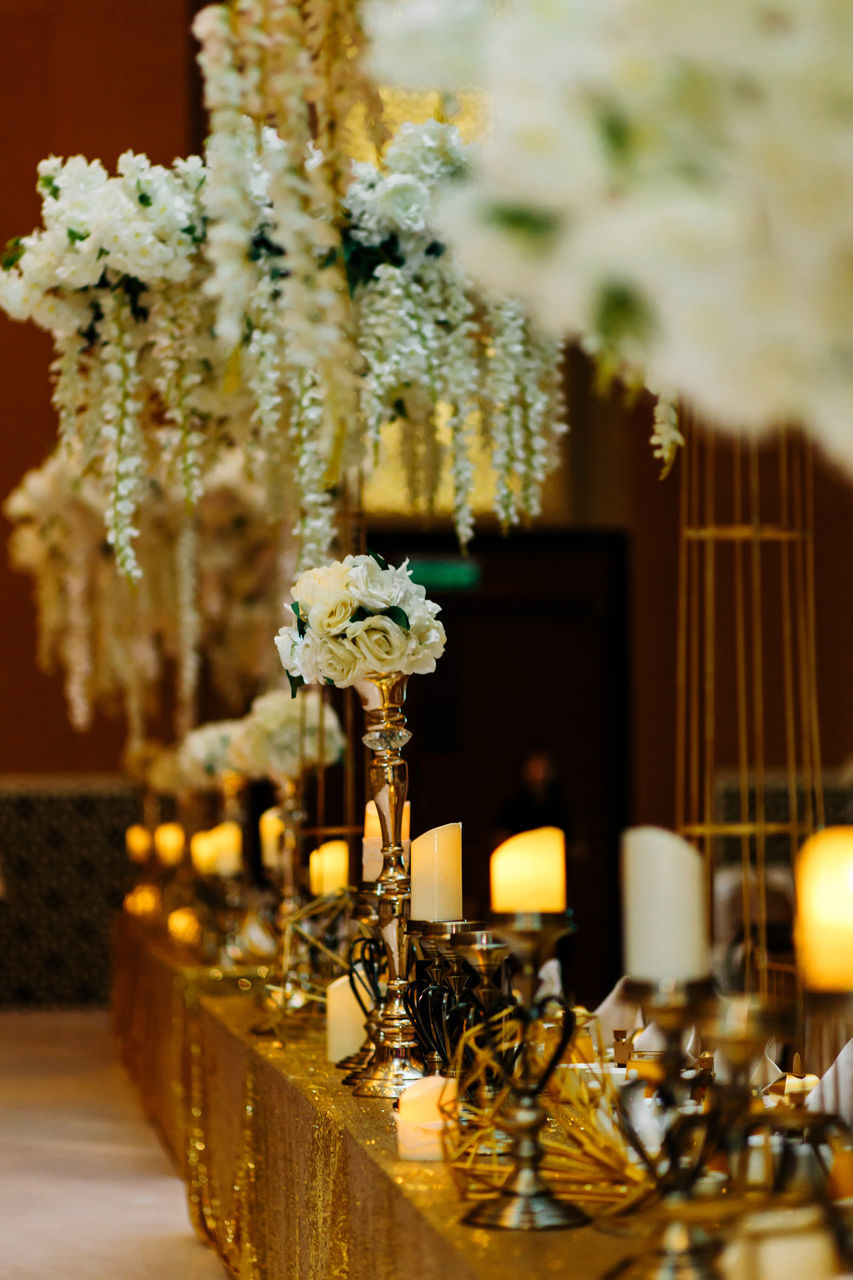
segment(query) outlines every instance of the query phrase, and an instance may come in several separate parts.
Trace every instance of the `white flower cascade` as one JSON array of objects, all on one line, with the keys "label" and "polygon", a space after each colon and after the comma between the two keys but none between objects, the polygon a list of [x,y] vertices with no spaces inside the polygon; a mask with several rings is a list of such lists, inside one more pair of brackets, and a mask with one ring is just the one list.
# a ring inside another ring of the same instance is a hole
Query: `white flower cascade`
[{"label": "white flower cascade", "polygon": [[[712,423],[757,433],[781,422],[799,422],[853,475],[853,224],[853,104],[849,70],[853,9],[833,1],[724,0],[712,6],[657,0],[504,0],[410,0],[406,5],[373,0],[370,13],[376,73],[390,81],[455,90],[477,86],[489,95],[491,126],[468,176],[445,200],[439,222],[462,263],[481,284],[526,299],[552,332],[582,336],[692,403]],[[653,444],[667,454],[678,442],[670,398],[663,399]]]}]

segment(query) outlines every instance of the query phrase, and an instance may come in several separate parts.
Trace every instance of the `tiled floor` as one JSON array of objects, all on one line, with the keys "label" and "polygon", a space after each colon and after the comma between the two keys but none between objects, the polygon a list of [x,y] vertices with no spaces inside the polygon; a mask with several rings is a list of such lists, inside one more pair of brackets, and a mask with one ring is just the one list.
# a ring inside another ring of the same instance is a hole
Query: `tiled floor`
[{"label": "tiled floor", "polygon": [[224,1270],[217,1258],[195,1238],[187,1218],[183,1185],[143,1115],[132,1086],[118,1062],[106,1012],[37,1012],[0,1012],[0,1279],[5,1280],[200,1280],[223,1280]]}]

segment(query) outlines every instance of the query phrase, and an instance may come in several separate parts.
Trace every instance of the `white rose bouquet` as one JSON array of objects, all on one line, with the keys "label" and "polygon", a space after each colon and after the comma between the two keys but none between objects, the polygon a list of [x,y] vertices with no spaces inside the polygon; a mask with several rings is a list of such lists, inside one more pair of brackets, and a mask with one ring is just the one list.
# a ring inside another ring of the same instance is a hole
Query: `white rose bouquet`
[{"label": "white rose bouquet", "polygon": [[229,751],[232,739],[241,722],[237,720],[226,720],[203,724],[190,732],[179,747],[178,758],[185,777],[190,785],[199,789],[210,789],[218,784],[226,770],[233,768],[229,761]]},{"label": "white rose bouquet", "polygon": [[281,775],[293,779],[306,767],[333,764],[342,756],[345,740],[338,718],[333,708],[325,703],[319,690],[307,690],[295,701],[286,690],[273,690],[255,699],[247,716],[240,721],[230,743],[229,760],[231,767],[248,777],[253,778]]},{"label": "white rose bouquet", "polygon": [[293,585],[291,609],[294,621],[280,630],[275,641],[294,695],[303,684],[327,683],[344,689],[368,674],[431,673],[445,648],[445,630],[437,618],[439,606],[426,599],[424,588],[412,581],[406,562],[398,567],[391,566],[381,557],[373,553],[355,556],[304,572]]}]

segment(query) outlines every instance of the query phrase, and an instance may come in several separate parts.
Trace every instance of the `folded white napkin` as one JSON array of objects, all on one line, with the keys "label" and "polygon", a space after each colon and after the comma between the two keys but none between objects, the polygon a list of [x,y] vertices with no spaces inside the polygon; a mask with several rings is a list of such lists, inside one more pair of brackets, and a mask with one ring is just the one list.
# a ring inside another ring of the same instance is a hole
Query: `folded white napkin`
[{"label": "folded white napkin", "polygon": [[598,1020],[605,1046],[610,1046],[613,1041],[613,1033],[616,1028],[630,1031],[643,1026],[642,1016],[639,1006],[625,998],[624,987],[628,977],[623,976],[600,1005],[596,1009],[593,1016]]},{"label": "folded white napkin", "polygon": [[807,1096],[806,1109],[840,1115],[848,1125],[853,1124],[853,1040],[849,1040],[821,1079],[819,1085]]}]

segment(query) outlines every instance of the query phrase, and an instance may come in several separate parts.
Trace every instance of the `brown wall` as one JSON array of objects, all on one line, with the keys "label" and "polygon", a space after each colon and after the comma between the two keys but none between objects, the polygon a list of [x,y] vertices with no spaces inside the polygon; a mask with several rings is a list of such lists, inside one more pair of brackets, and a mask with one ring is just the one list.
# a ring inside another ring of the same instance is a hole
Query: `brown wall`
[{"label": "brown wall", "polygon": [[[166,163],[188,150],[190,52],[186,6],[176,0],[0,0],[0,48],[3,58],[0,98],[3,144],[0,148],[0,244],[35,227],[40,219],[40,202],[35,191],[36,165],[43,156],[81,154],[112,167],[124,149],[145,151],[154,162]],[[122,735],[119,725],[100,722],[90,734],[75,734],[66,721],[60,678],[48,678],[34,668],[35,628],[29,581],[10,571],[5,553],[8,525],[0,519],[0,771],[98,771],[116,768]],[[6,496],[26,470],[41,463],[52,445],[56,433],[47,377],[51,348],[49,337],[33,327],[13,324],[0,315],[0,494]]]},{"label": "brown wall", "polygon": [[[44,155],[82,152],[112,165],[122,150],[135,147],[161,163],[187,151],[199,125],[191,72],[188,4],[167,0],[112,1],[0,0],[0,48],[4,53],[0,97],[4,144],[0,151],[0,241],[34,226],[40,211],[34,187],[36,161]],[[673,760],[677,482],[661,482],[648,446],[649,408],[644,402],[631,411],[589,396],[586,366],[576,361],[565,523],[627,529],[631,536],[631,621],[634,820],[671,822],[673,813]],[[76,735],[67,725],[59,680],[36,671],[34,618],[29,583],[8,570],[5,554],[0,553],[0,771],[95,771],[116,767],[121,741],[120,727],[102,722],[88,735]],[[850,587],[853,540],[853,489],[819,466],[817,478],[817,613],[821,707],[825,761],[833,767],[853,752],[853,592]],[[5,496],[27,469],[42,462],[55,436],[47,379],[50,345],[44,333],[0,319],[0,492]],[[0,521],[0,538],[5,543],[8,528]]]}]

